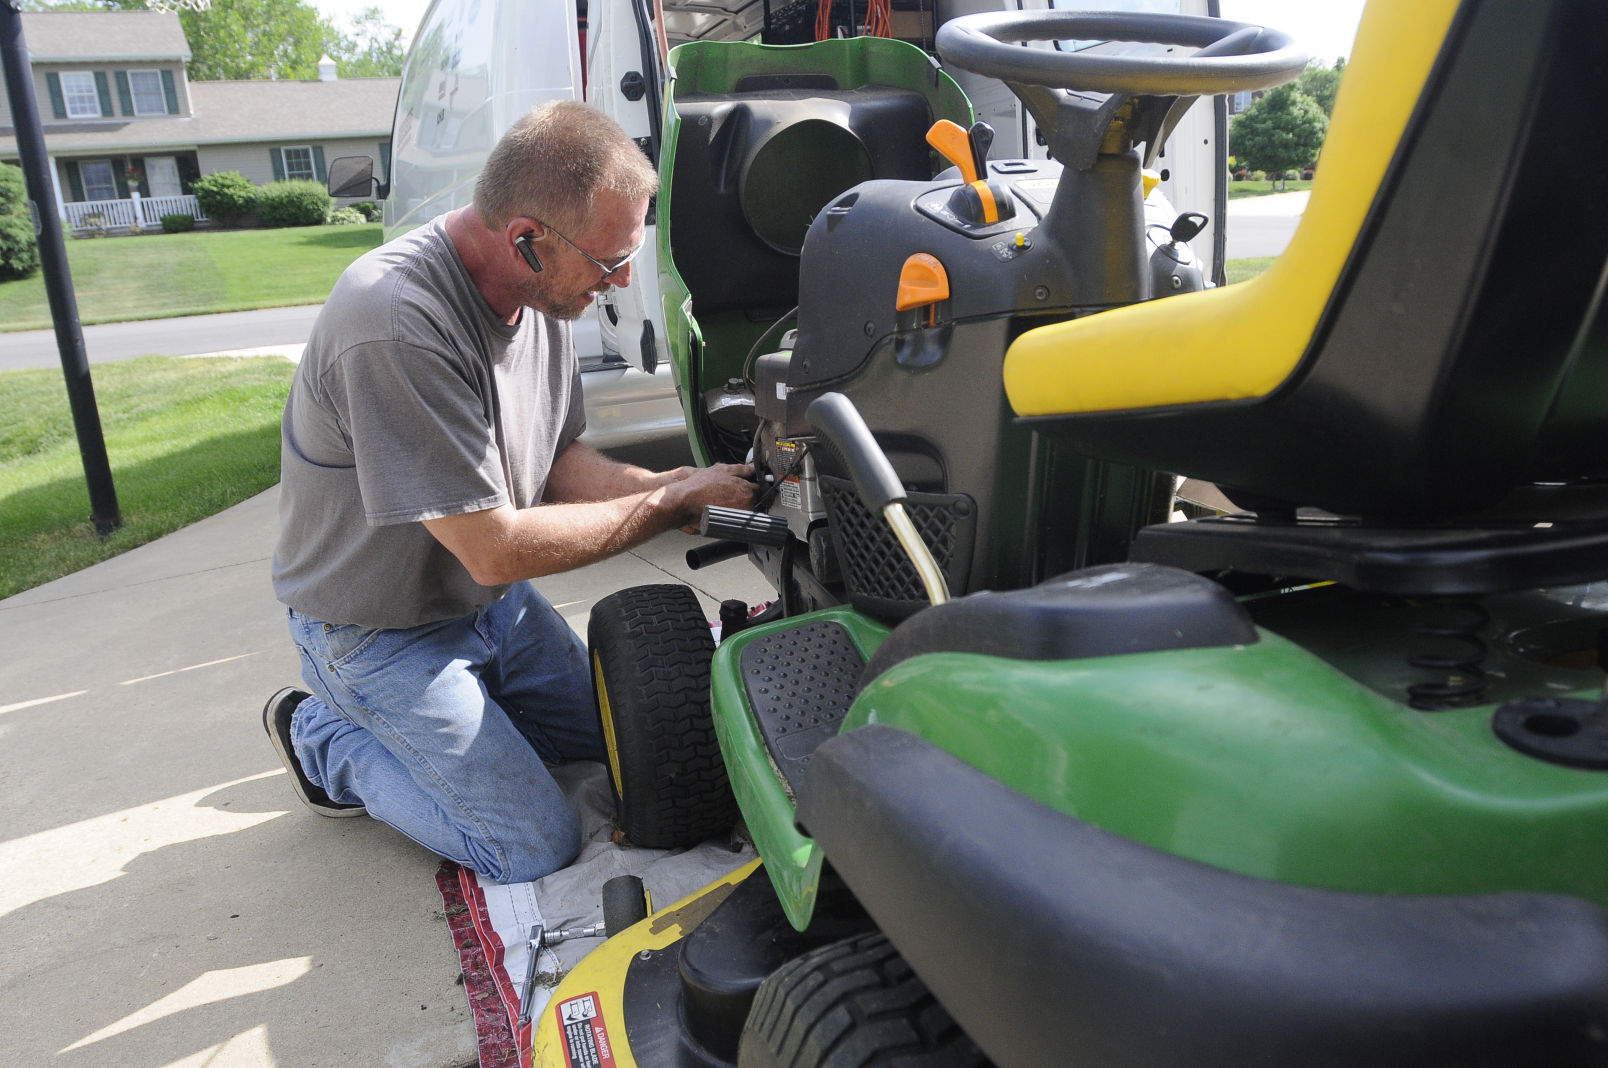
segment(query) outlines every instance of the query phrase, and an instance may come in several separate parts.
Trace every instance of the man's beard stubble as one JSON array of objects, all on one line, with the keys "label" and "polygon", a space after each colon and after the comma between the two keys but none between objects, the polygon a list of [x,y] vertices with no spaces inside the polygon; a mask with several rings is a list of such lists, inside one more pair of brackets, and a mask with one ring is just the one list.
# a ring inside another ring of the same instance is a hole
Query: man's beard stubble
[{"label": "man's beard stubble", "polygon": [[563,302],[556,300],[549,282],[540,275],[534,275],[529,279],[524,296],[524,303],[552,319],[560,321],[573,321],[579,319],[593,303],[593,293],[590,289]]}]

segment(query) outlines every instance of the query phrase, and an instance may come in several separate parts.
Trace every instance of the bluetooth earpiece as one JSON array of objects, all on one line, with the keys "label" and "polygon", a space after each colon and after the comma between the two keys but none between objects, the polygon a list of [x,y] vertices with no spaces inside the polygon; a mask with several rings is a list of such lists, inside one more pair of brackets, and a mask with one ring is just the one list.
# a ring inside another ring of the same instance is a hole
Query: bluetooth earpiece
[{"label": "bluetooth earpiece", "polygon": [[517,238],[514,243],[517,250],[527,263],[533,272],[539,274],[544,270],[544,266],[532,246],[531,234],[524,234]]}]

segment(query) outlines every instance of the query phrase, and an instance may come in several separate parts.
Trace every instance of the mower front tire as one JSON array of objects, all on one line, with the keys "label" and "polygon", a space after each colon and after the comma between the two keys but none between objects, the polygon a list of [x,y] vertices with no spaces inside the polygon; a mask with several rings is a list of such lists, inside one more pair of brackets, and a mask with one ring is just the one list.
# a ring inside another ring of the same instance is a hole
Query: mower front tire
[{"label": "mower front tire", "polygon": [[990,1062],[939,1003],[884,935],[875,932],[848,938],[797,957],[773,972],[760,986],[742,1033],[737,1060],[738,1068],[941,1068],[981,1068]]},{"label": "mower front tire", "polygon": [[653,848],[685,848],[729,830],[736,821],[736,808],[715,734],[709,705],[710,663],[714,648],[710,627],[694,592],[684,585],[636,586],[605,597],[591,610],[588,632],[595,698],[607,755],[620,828],[632,844]]}]

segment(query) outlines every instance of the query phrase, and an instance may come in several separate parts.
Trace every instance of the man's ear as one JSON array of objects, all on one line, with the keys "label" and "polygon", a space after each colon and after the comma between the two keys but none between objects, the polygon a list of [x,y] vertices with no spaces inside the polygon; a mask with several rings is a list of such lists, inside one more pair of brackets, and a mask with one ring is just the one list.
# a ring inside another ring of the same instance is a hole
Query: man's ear
[{"label": "man's ear", "polygon": [[531,235],[527,233],[522,235],[515,239],[514,244],[516,249],[529,266],[533,273],[539,274],[544,270],[544,266],[534,249]]}]

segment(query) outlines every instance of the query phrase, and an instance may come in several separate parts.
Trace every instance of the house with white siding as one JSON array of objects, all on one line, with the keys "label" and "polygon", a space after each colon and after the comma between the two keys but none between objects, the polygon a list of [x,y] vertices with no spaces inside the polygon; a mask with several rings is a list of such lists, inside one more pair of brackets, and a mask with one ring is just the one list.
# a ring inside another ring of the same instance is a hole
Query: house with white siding
[{"label": "house with white siding", "polygon": [[[202,217],[190,189],[198,176],[236,170],[259,185],[283,178],[326,179],[325,162],[345,154],[378,157],[382,176],[389,168],[389,136],[400,80],[396,78],[339,79],[330,61],[321,66],[321,80],[189,81],[185,68],[191,54],[176,13],[149,11],[77,12],[23,13],[22,21],[59,214],[72,229],[156,227],[162,214],[186,213]],[[0,160],[17,163],[18,151],[8,103],[0,93]]]}]

